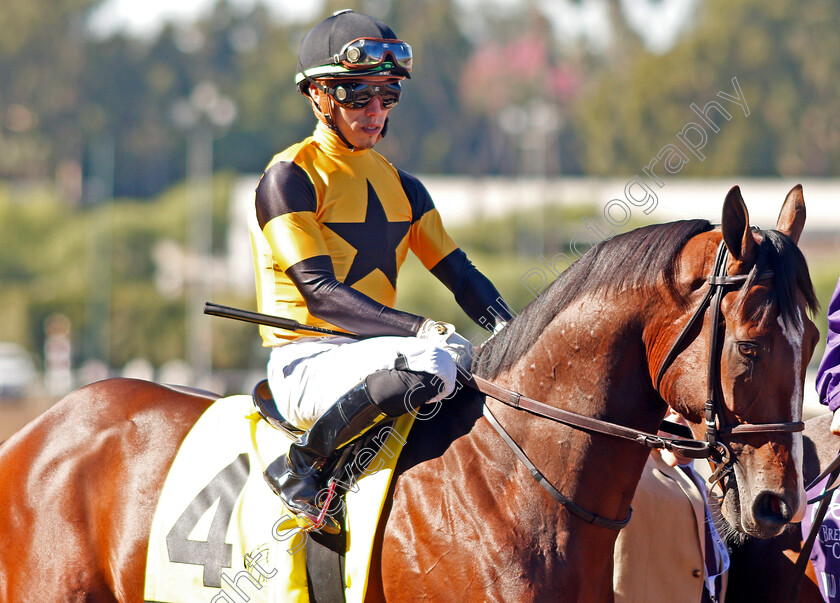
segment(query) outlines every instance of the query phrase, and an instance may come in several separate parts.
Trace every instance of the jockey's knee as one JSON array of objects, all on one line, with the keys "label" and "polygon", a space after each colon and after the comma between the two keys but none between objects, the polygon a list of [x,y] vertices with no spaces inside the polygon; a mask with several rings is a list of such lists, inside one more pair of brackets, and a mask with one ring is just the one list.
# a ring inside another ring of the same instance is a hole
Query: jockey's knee
[{"label": "jockey's knee", "polygon": [[448,397],[454,389],[456,370],[456,365],[446,352],[437,348],[428,350],[436,356],[430,364],[419,370],[416,362],[409,364],[410,360],[401,354],[394,368],[376,371],[366,378],[367,389],[373,402],[388,416],[397,417],[416,409],[423,405]]},{"label": "jockey's knee", "polygon": [[398,356],[394,366],[395,368],[437,376],[443,383],[444,390],[443,397],[447,396],[453,391],[457,375],[457,365],[451,354],[441,347],[427,341],[406,338],[398,349]]}]

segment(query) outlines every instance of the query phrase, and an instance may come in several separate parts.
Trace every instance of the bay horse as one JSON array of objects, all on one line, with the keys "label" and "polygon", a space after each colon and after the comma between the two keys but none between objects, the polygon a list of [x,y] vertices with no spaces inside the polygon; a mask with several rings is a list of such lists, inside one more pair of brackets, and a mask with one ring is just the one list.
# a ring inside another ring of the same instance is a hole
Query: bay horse
[{"label": "bay horse", "polygon": [[[763,538],[779,534],[801,505],[801,412],[803,375],[819,333],[807,314],[817,305],[804,258],[796,246],[806,215],[800,186],[788,193],[774,231],[753,231],[739,188],[733,187],[724,202],[720,229],[701,219],[650,226],[606,240],[581,258],[479,352],[473,372],[499,387],[515,390],[508,403],[536,398],[558,412],[565,411],[655,434],[669,404],[689,420],[696,438],[715,438],[713,449],[722,469],[723,515],[734,529]],[[473,393],[448,402],[430,419],[416,422],[398,466],[376,539],[366,600],[612,601],[612,550],[619,526],[630,516],[631,500],[649,451],[637,442],[562,424]],[[108,380],[77,390],[4,443],[0,454],[0,601],[142,601],[146,548],[156,500],[180,442],[212,400],[139,380]],[[713,428],[703,427],[706,385],[711,375],[712,396],[720,400]],[[500,434],[504,433],[534,465],[536,473],[526,469]],[[712,281],[719,294],[706,311]]]}]

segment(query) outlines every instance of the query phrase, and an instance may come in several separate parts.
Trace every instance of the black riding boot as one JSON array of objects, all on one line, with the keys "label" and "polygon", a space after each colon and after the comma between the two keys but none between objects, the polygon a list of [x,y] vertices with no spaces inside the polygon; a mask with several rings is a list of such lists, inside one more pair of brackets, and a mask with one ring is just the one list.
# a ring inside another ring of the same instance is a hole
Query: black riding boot
[{"label": "black riding boot", "polygon": [[318,494],[325,486],[319,470],[334,452],[347,444],[387,417],[396,418],[428,402],[438,395],[441,384],[433,374],[409,370],[404,357],[400,356],[395,363],[395,368],[376,371],[343,396],[296,442],[292,444],[287,455],[279,457],[266,468],[264,476],[270,487],[294,513],[305,515],[314,521],[321,514],[316,502]]},{"label": "black riding boot", "polygon": [[334,452],[368,430],[386,416],[371,399],[365,380],[343,396],[321,416],[299,440],[291,445],[288,454],[278,458],[265,469],[264,477],[271,488],[293,512],[304,515],[314,521],[321,513],[316,503],[317,494],[325,487],[319,470]]}]

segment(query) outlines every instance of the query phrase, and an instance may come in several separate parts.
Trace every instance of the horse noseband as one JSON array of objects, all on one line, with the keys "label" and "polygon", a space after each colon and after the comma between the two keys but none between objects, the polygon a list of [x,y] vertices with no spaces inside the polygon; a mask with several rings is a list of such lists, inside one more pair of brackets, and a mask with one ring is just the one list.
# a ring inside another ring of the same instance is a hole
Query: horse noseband
[{"label": "horse noseband", "polygon": [[[704,408],[705,412],[706,438],[709,459],[716,465],[709,481],[712,485],[719,481],[731,471],[735,459],[729,447],[719,439],[723,435],[750,433],[799,432],[804,431],[804,422],[798,421],[794,422],[726,425],[724,421],[723,403],[719,396],[721,352],[721,345],[725,326],[720,305],[728,287],[742,287],[749,275],[727,275],[726,266],[729,253],[722,240],[717,251],[713,273],[707,279],[709,288],[700,304],[670,349],[658,371],[655,384],[656,391],[660,391],[660,385],[665,373],[681,351],[693,327],[701,320],[708,306],[711,310],[710,322],[711,326],[707,380],[707,398]],[[756,276],[756,281],[773,278],[773,271],[767,270]]]}]

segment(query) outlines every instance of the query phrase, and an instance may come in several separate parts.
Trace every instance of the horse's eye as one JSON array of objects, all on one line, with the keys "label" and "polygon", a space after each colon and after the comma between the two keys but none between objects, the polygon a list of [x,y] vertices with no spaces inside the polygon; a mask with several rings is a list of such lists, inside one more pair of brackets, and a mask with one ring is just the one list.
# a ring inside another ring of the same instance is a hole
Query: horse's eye
[{"label": "horse's eye", "polygon": [[738,342],[738,351],[743,357],[751,359],[757,358],[758,354],[758,347],[756,344],[747,342]]}]

